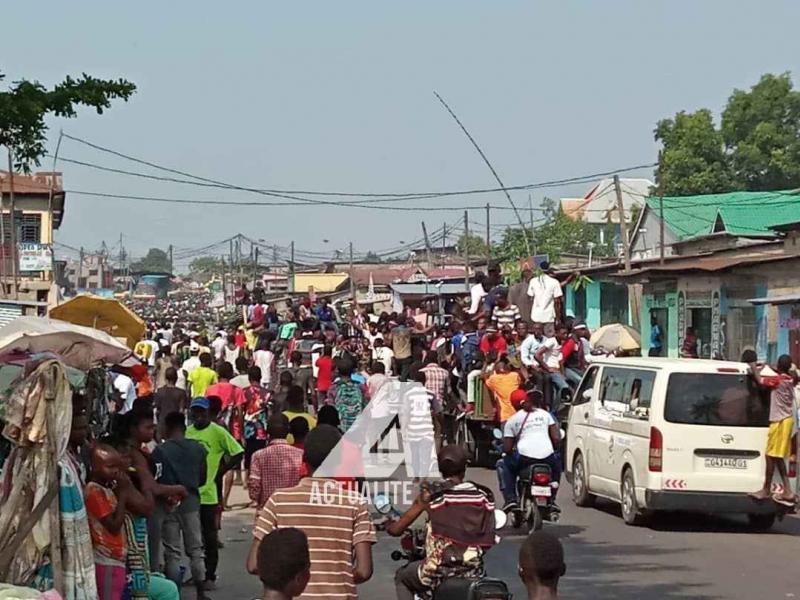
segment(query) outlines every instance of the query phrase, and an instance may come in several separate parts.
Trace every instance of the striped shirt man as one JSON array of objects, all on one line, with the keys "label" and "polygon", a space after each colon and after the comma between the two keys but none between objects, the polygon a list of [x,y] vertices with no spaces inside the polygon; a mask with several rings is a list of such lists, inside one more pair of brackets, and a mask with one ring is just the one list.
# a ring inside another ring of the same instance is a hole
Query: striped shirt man
[{"label": "striped shirt man", "polygon": [[306,477],[295,487],[277,490],[259,512],[253,532],[254,537],[259,540],[275,529],[290,527],[301,529],[308,538],[311,562],[311,578],[304,592],[299,598],[303,600],[326,597],[332,599],[354,600],[358,597],[353,575],[353,556],[355,546],[360,543],[376,543],[376,535],[369,514],[366,502],[358,493],[345,489],[336,480],[322,478]]},{"label": "striped shirt man", "polygon": [[513,304],[507,304],[505,308],[499,308],[501,307],[496,305],[492,314],[492,319],[494,323],[499,330],[509,329],[513,329],[518,321],[521,319],[521,314],[519,308]]}]

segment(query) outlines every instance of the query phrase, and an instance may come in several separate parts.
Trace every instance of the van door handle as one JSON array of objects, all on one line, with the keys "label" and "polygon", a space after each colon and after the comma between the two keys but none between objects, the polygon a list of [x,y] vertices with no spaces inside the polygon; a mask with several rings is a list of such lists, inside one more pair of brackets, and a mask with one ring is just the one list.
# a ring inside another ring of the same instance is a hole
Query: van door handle
[{"label": "van door handle", "polygon": [[587,419],[589,418],[589,412],[585,412],[584,414],[584,418]]}]

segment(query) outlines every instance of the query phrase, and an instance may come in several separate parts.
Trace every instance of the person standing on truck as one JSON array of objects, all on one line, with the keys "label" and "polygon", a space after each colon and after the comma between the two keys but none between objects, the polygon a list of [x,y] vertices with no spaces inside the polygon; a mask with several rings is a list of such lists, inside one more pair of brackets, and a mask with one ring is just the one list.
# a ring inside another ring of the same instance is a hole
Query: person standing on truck
[{"label": "person standing on truck", "polygon": [[[766,474],[763,488],[750,495],[755,499],[764,500],[770,497],[773,477],[776,468],[782,481],[783,490],[771,496],[775,502],[789,506],[794,506],[797,497],[792,490],[786,467],[785,460],[790,455],[795,413],[795,402],[794,389],[797,379],[792,373],[792,361],[790,355],[780,355],[777,365],[778,381],[773,385],[770,397],[769,428],[766,452]],[[762,378],[756,367],[756,363],[751,363],[751,373],[760,385],[764,385]]]}]

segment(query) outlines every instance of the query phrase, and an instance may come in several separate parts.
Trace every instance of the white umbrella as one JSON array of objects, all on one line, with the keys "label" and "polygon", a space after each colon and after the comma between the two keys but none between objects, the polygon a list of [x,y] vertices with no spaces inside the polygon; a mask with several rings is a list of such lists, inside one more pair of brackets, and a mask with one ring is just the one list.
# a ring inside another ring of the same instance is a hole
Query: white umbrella
[{"label": "white umbrella", "polygon": [[639,332],[631,327],[618,323],[602,326],[592,334],[590,341],[593,347],[598,348],[602,348],[608,351],[631,351],[641,349],[640,336]]},{"label": "white umbrella", "polygon": [[86,371],[98,363],[113,364],[129,367],[140,363],[125,343],[104,332],[99,330],[45,317],[25,316],[19,317],[0,329],[0,354],[10,353],[15,351],[32,353],[51,352],[58,355],[66,365]]}]

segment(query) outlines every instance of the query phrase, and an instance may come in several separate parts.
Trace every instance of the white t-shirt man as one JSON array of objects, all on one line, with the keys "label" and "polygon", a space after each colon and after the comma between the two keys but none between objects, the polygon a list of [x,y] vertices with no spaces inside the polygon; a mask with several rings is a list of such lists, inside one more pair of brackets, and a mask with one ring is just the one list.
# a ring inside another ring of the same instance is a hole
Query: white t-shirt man
[{"label": "white t-shirt man", "polygon": [[557,423],[549,412],[543,409],[535,408],[529,413],[524,410],[519,411],[506,421],[504,432],[504,438],[517,438],[517,449],[520,455],[534,459],[544,459],[553,454],[554,450],[549,433],[550,426]]},{"label": "white t-shirt man", "polygon": [[477,283],[470,288],[471,303],[470,304],[469,314],[474,315],[476,314],[482,305],[483,300],[487,294],[482,283]]},{"label": "white t-shirt man", "polygon": [[531,320],[536,323],[551,323],[556,320],[555,299],[563,297],[563,293],[560,283],[553,277],[546,274],[543,274],[530,280],[527,295],[532,298]]},{"label": "white t-shirt man", "polygon": [[268,350],[258,350],[253,354],[254,365],[260,368],[262,377],[261,382],[263,386],[267,387],[271,384],[272,368],[274,360],[274,354]]},{"label": "white t-shirt man", "polygon": [[542,347],[547,349],[543,357],[545,365],[550,369],[556,370],[560,370],[562,358],[561,343],[554,337],[546,338],[539,347],[539,351]]},{"label": "white t-shirt man", "polygon": [[380,361],[384,365],[386,375],[392,375],[392,360],[394,357],[394,353],[391,348],[384,346],[374,347],[372,352],[373,360]]},{"label": "white t-shirt man", "polygon": [[128,412],[132,409],[137,396],[135,383],[131,378],[123,374],[117,374],[113,381],[113,387],[120,392],[123,404],[118,414],[124,414]]},{"label": "white t-shirt man", "polygon": [[211,346],[215,360],[219,361],[222,360],[224,351],[227,344],[227,338],[220,335],[211,343]]}]

